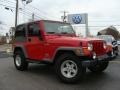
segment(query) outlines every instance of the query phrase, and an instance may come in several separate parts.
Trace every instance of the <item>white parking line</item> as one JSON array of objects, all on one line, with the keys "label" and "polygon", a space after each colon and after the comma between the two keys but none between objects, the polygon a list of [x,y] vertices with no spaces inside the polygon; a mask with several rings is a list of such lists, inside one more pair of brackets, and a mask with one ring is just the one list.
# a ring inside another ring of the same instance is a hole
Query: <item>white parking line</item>
[{"label": "white parking line", "polygon": [[120,61],[109,61],[112,63],[119,63],[120,65]]}]

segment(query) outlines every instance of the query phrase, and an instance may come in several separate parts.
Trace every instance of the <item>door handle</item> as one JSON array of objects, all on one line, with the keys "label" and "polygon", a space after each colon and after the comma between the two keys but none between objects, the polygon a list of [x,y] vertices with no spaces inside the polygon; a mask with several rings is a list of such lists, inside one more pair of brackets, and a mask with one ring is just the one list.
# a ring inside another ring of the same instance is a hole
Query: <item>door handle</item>
[{"label": "door handle", "polygon": [[31,38],[28,38],[28,41],[31,42]]}]

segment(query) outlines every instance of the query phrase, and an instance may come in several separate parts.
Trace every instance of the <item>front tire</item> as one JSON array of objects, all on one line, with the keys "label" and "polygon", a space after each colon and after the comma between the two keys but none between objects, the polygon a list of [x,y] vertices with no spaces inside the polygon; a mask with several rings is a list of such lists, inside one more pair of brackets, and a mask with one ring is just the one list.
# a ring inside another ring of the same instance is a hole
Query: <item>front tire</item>
[{"label": "front tire", "polygon": [[14,64],[17,70],[18,70],[22,71],[27,70],[28,66],[28,62],[26,60],[23,52],[19,50],[15,52],[14,59]]},{"label": "front tire", "polygon": [[108,66],[109,62],[99,62],[93,66],[88,67],[89,70],[95,73],[99,73],[104,71]]},{"label": "front tire", "polygon": [[86,68],[83,68],[81,64],[81,63],[77,57],[78,56],[76,56],[73,54],[64,54],[60,56],[57,60],[55,64],[55,67],[56,73],[60,80],[66,83],[73,83],[77,82],[82,78],[83,74],[84,72],[85,74]]}]

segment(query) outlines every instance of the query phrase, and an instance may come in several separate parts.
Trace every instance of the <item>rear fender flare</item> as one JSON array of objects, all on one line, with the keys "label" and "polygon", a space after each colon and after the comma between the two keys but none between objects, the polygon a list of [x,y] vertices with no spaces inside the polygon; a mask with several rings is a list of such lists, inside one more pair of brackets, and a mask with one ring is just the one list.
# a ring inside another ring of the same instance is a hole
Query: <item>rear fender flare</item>
[{"label": "rear fender flare", "polygon": [[28,59],[28,55],[24,46],[20,45],[18,45],[14,48],[13,52],[14,50],[13,55],[14,56],[16,50],[21,50],[24,54],[26,59],[27,57]]}]

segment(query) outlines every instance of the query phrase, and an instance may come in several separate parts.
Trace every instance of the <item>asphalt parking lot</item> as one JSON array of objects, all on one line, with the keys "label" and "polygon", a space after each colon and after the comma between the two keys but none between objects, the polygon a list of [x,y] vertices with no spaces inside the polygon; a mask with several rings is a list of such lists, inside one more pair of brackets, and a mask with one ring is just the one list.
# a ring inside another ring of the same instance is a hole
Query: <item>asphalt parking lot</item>
[{"label": "asphalt parking lot", "polygon": [[94,74],[87,70],[87,72],[84,79],[80,82],[76,84],[67,84],[63,83],[58,80],[57,79],[55,75],[53,67],[45,65],[31,64],[30,65],[28,70],[23,72],[19,71],[16,70],[13,63],[13,58],[9,55],[4,52],[0,52],[0,90],[120,90],[120,56],[117,57],[114,61],[110,62],[109,66],[106,70],[106,71],[100,74]]}]

